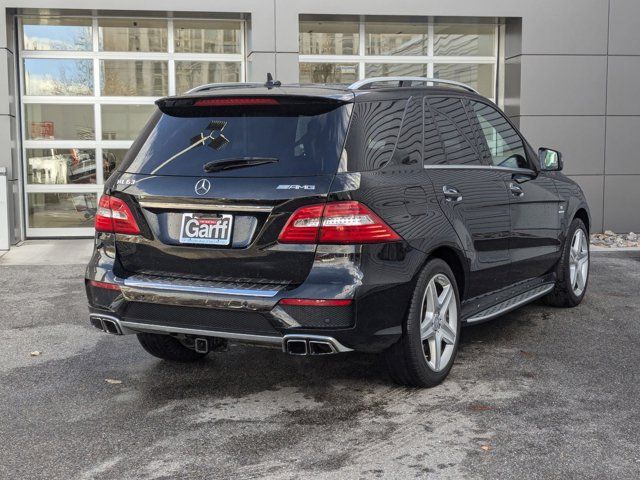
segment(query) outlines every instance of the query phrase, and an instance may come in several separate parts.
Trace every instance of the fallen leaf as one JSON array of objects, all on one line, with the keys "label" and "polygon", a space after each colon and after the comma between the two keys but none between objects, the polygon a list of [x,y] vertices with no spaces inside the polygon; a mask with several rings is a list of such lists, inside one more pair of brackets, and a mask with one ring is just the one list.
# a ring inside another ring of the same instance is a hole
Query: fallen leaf
[{"label": "fallen leaf", "polygon": [[469,410],[474,411],[484,411],[491,410],[494,408],[490,406],[485,404],[474,404],[469,407]]},{"label": "fallen leaf", "polygon": [[120,384],[123,382],[120,380],[107,378],[105,381],[110,384]]},{"label": "fallen leaf", "polygon": [[31,353],[30,351],[30,356],[40,356],[41,354],[41,352],[39,351],[32,351]]},{"label": "fallen leaf", "polygon": [[527,357],[532,357],[536,355],[533,352],[521,350],[520,353],[522,356]]},{"label": "fallen leaf", "polygon": [[489,445],[481,445],[481,447],[480,447],[483,451],[487,452],[491,450],[493,448]]}]

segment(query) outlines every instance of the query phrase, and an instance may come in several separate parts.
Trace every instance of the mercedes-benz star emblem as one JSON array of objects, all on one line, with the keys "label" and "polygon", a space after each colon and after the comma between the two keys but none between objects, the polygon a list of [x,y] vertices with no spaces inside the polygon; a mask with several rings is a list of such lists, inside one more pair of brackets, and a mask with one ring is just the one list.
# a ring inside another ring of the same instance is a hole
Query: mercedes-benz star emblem
[{"label": "mercedes-benz star emblem", "polygon": [[211,185],[209,180],[203,178],[198,181],[195,185],[195,193],[198,195],[204,195],[208,193],[210,191]]}]

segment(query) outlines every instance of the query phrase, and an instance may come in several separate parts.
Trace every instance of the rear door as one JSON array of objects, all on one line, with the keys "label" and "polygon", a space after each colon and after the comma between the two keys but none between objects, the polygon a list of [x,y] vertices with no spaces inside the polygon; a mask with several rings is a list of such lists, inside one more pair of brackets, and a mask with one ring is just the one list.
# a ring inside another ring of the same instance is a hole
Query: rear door
[{"label": "rear door", "polygon": [[463,101],[459,98],[445,97],[426,97],[424,134],[425,156],[425,166],[432,180],[440,205],[459,236],[470,260],[470,279],[468,291],[469,298],[504,287],[506,283],[510,259],[508,242],[510,230],[509,198],[505,181],[507,173],[492,168],[483,162],[476,145],[475,133],[471,126]]},{"label": "rear door", "polygon": [[511,231],[509,245],[512,261],[510,276],[513,282],[538,277],[549,271],[559,258],[561,245],[560,239],[561,229],[561,201],[554,182],[542,172],[538,174],[534,167],[524,142],[520,135],[499,110],[486,103],[470,101],[470,110],[477,120],[478,129],[481,133],[481,145],[485,155],[493,165],[507,173],[506,183],[508,188],[511,217]]},{"label": "rear door", "polygon": [[231,282],[295,284],[303,282],[313,264],[315,245],[289,246],[278,244],[277,238],[292,211],[306,204],[323,203],[338,166],[349,118],[350,106],[342,101],[319,98],[267,96],[241,99],[213,97],[195,105],[193,100],[167,106],[153,118],[122,164],[111,193],[125,200],[133,210],[141,227],[142,236],[118,235],[116,245],[118,259],[126,274],[139,274]]}]

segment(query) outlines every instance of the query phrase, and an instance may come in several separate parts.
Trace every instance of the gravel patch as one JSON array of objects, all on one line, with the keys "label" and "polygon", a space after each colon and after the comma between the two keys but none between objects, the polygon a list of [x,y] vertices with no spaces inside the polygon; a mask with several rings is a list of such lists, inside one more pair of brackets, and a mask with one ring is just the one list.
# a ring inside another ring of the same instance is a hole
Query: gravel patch
[{"label": "gravel patch", "polygon": [[617,234],[612,231],[608,230],[603,233],[591,234],[591,245],[600,247],[611,248],[620,248],[629,247],[636,248],[640,247],[640,235],[633,232],[627,233],[621,233]]}]

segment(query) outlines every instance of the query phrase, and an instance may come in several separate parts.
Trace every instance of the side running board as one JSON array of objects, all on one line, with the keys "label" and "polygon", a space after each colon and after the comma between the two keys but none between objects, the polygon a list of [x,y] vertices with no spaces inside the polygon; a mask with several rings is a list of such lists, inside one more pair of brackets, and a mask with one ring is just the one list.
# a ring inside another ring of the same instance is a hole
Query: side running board
[{"label": "side running board", "polygon": [[521,294],[493,306],[474,315],[466,320],[467,325],[491,319],[497,317],[543,296],[551,291],[554,287],[554,283],[549,283],[541,285]]}]

